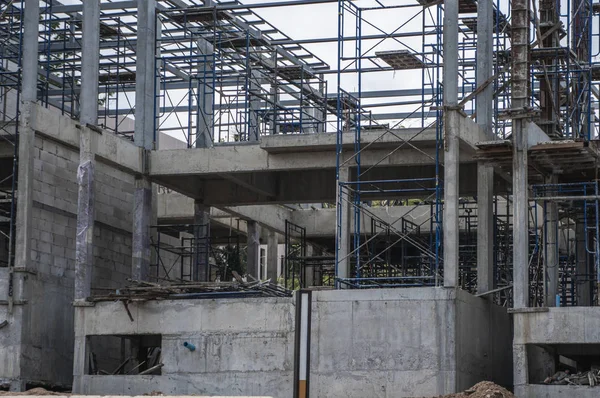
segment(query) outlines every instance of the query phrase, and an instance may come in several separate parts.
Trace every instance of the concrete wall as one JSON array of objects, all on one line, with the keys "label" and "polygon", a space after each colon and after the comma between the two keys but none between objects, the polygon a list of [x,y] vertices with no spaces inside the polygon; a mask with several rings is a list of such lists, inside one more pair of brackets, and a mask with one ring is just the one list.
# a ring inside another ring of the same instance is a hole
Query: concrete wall
[{"label": "concrete wall", "polygon": [[425,288],[397,289],[319,291],[313,294],[311,348],[311,367],[310,394],[317,397],[399,397],[432,396],[454,392],[456,374],[454,361],[455,339],[454,321],[455,309],[452,290]]},{"label": "concrete wall", "polygon": [[457,290],[457,350],[456,354],[457,368],[457,386],[459,391],[465,390],[482,380],[492,380],[501,385],[510,388],[513,384],[511,369],[512,369],[512,357],[510,349],[512,342],[512,321],[505,308],[499,307],[482,298],[477,298],[466,292]]},{"label": "concrete wall", "polygon": [[[75,122],[48,112],[49,116],[61,118],[53,125],[53,120],[46,120],[45,130],[36,134],[33,158],[34,165],[31,252],[28,272],[16,279],[23,280],[23,298],[27,303],[16,305],[13,315],[5,314],[10,324],[0,330],[0,340],[5,342],[0,350],[0,379],[11,380],[18,378],[23,382],[37,384],[71,386],[74,337],[74,324],[72,308],[74,283],[76,222],[78,188],[76,176],[79,159],[79,149],[61,139],[56,139],[48,133],[60,125],[68,126],[57,130],[64,136],[78,132],[73,127]],[[96,219],[94,231],[94,267],[92,273],[92,288],[95,293],[104,292],[103,288],[115,288],[124,284],[131,271],[131,241],[133,176],[107,163],[97,162],[95,183],[96,193]],[[0,273],[1,300],[7,300],[8,273]],[[108,151],[103,145],[99,150]],[[40,108],[41,113],[50,111]],[[4,315],[0,308],[0,319]]]},{"label": "concrete wall", "polygon": [[539,355],[533,357],[532,345],[549,346],[556,344],[600,344],[600,307],[560,307],[558,308],[546,308],[531,312],[515,312],[513,317],[515,334],[513,344],[514,378],[515,394],[520,397],[561,397],[565,396],[590,397],[597,397],[600,392],[597,388],[569,386],[549,386],[532,384],[540,381],[532,379],[536,376],[539,380],[538,372],[529,373],[541,366],[553,370],[549,365],[543,363],[545,358]]},{"label": "concrete wall", "polygon": [[[293,390],[293,374],[295,323],[295,298],[266,298],[262,299],[198,300],[149,302],[129,305],[134,321],[130,321],[121,303],[99,303],[94,307],[76,307],[76,351],[75,392],[90,394],[140,394],[155,390],[168,394],[257,394],[291,398]],[[492,378],[501,383],[511,377],[510,326],[504,309],[493,308],[482,299],[477,299],[461,292],[439,288],[314,291],[312,309],[310,394],[319,397],[400,397],[431,396],[454,392],[459,385]],[[97,334],[162,334],[163,360],[162,376],[117,376],[85,375],[86,336]],[[182,346],[185,341],[195,344],[198,350],[190,352]],[[473,321],[465,319],[467,314],[475,312],[480,318]],[[457,325],[457,320],[465,321],[463,326]],[[492,359],[497,367],[487,364]],[[488,344],[498,345],[493,350]],[[460,365],[463,360],[470,366]]]},{"label": "concrete wall", "polygon": [[[284,397],[292,397],[294,329],[294,316],[295,306],[293,298],[268,298],[262,299],[159,301],[128,305],[135,321],[131,322],[121,303],[99,303],[94,308],[80,307],[76,308],[77,343],[74,391],[87,394],[142,394],[157,390],[170,395],[241,395],[245,394]],[[164,364],[161,376],[97,376],[84,374],[85,354],[85,336],[100,334],[162,334],[162,360]],[[183,346],[184,341],[196,345],[196,351],[192,352]]]}]

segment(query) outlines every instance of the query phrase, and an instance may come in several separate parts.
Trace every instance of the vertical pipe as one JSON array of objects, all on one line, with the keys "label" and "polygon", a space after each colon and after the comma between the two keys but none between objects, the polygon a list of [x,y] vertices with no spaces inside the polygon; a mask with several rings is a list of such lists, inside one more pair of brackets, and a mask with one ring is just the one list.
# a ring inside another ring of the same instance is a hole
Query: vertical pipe
[{"label": "vertical pipe", "polygon": [[443,217],[444,287],[457,287],[459,271],[459,219],[458,215],[459,195],[459,130],[460,116],[456,108],[458,103],[458,0],[449,0],[445,2],[443,37],[444,72],[443,76],[444,94],[444,126],[445,132],[444,143],[445,147],[444,160],[444,210]]}]

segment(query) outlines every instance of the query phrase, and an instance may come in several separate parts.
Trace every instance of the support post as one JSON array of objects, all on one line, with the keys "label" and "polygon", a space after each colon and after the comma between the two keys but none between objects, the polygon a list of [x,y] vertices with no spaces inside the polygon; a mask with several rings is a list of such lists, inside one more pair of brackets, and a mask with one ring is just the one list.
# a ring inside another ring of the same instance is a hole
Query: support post
[{"label": "support post", "polygon": [[152,185],[148,179],[142,177],[135,180],[133,216],[132,256],[132,279],[143,281],[149,279],[150,262],[151,258],[150,235],[150,225],[152,210],[152,200],[153,194],[152,189]]},{"label": "support post", "polygon": [[[138,17],[136,73],[136,98],[134,143],[147,151],[155,149],[155,87],[156,83],[155,72],[156,38],[156,0],[138,0]],[[136,178],[134,196],[134,211],[132,231],[132,278],[136,280],[147,280],[149,276],[149,271],[151,255],[150,226],[153,216],[153,193],[152,184],[145,174]]]},{"label": "support post", "polygon": [[460,115],[457,110],[458,100],[458,0],[447,0],[445,4],[443,33],[444,63],[443,79],[444,89],[444,111],[445,121],[444,126],[445,132],[444,143],[445,147],[444,160],[444,206],[443,219],[444,287],[458,287],[459,263],[459,218],[458,214],[459,198],[459,131]]},{"label": "support post", "polygon": [[512,45],[512,85],[513,141],[513,179],[512,183],[513,213],[513,296],[514,308],[523,308],[528,307],[529,301],[529,227],[528,212],[529,208],[528,195],[528,163],[527,152],[528,148],[526,114],[527,101],[529,97],[529,63],[528,59],[529,45],[529,0],[512,0],[511,7],[512,21],[511,25]]},{"label": "support post", "polygon": [[255,221],[248,221],[247,226],[247,266],[246,273],[260,280],[259,269],[259,261],[260,239],[260,228],[259,224]]},{"label": "support post", "polygon": [[18,158],[18,202],[16,220],[15,258],[14,263],[15,267],[25,269],[28,265],[30,257],[32,229],[33,185],[33,158],[35,133],[31,125],[35,117],[34,111],[37,98],[38,43],[39,25],[39,2],[35,0],[25,0],[23,49],[22,68],[22,91],[20,107],[21,111],[20,120]]},{"label": "support post", "polygon": [[259,118],[261,87],[261,73],[257,70],[249,70],[249,85],[248,89],[249,103],[248,113],[247,138],[248,142],[255,142],[259,141],[260,128],[259,123]]},{"label": "support post", "polygon": [[75,269],[75,300],[83,300],[91,295],[91,283],[93,264],[93,240],[94,234],[95,160],[93,144],[95,132],[90,129],[87,125],[96,125],[98,121],[99,61],[100,31],[100,0],[91,0],[83,3],[82,66],[80,112],[80,158],[77,176],[78,184],[78,203]]},{"label": "support post", "polygon": [[278,240],[277,233],[273,231],[268,231],[267,244],[267,279],[270,279],[272,284],[277,284],[278,276],[278,264],[279,260],[278,253]]},{"label": "support post", "polygon": [[[338,221],[339,225],[336,229],[336,239],[338,247],[336,256],[337,272],[337,278],[348,278],[350,274],[351,230],[350,228],[352,215],[351,206],[351,198],[347,189],[342,189],[338,186],[337,193]],[[341,167],[339,170],[339,182],[350,182],[350,171],[349,167]]]},{"label": "support post", "polygon": [[[492,165],[478,162],[477,197],[477,293],[484,293],[494,289],[493,256],[494,215],[493,210],[494,169]],[[493,76],[493,0],[479,0],[477,8],[477,82],[479,87]],[[493,137],[492,115],[493,111],[493,84],[489,84],[476,96],[477,125],[485,131],[487,136]]]},{"label": "support post", "polygon": [[[559,279],[559,265],[558,228],[558,203],[555,201],[547,201],[545,214],[546,218],[544,246],[545,262],[544,260],[545,282],[545,305],[548,307],[555,307],[557,302],[558,287]],[[554,176],[550,178],[549,183],[556,183],[558,179]]]},{"label": "support post", "polygon": [[587,260],[589,256],[586,251],[586,237],[585,222],[582,216],[582,218],[576,220],[575,240],[576,244],[576,263],[577,285],[577,306],[591,306],[591,301],[590,293],[591,291],[591,280]]},{"label": "support post", "polygon": [[201,58],[204,63],[203,67],[204,79],[198,81],[199,86],[198,89],[198,111],[196,129],[196,139],[195,148],[208,148],[214,145],[213,137],[214,135],[214,97],[215,93],[214,68],[215,57],[213,45],[208,41],[202,38],[197,43],[200,54],[205,56]]},{"label": "support post", "polygon": [[197,281],[206,282],[210,280],[209,260],[210,242],[210,207],[206,206],[202,201],[195,200],[194,205],[194,255],[192,271],[192,280]]}]

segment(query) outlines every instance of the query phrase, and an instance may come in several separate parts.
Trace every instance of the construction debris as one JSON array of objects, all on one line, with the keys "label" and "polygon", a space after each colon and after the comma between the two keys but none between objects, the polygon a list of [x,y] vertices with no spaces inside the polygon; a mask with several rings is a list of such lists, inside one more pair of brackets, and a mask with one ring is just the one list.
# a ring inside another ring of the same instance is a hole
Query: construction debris
[{"label": "construction debris", "polygon": [[492,382],[483,381],[477,384],[463,392],[459,393],[442,396],[437,398],[508,398],[516,398],[514,394],[502,387]]},{"label": "construction debris", "polygon": [[569,370],[562,371],[556,372],[553,376],[547,377],[544,381],[545,384],[560,385],[579,385],[596,386],[600,385],[600,367],[593,366],[591,370],[582,372],[579,372],[575,374],[571,374]]},{"label": "construction debris", "polygon": [[252,297],[291,297],[293,292],[273,284],[270,280],[262,281],[255,280],[247,281],[236,274],[236,280],[232,282],[188,282],[182,281],[166,282],[161,284],[128,279],[130,285],[107,295],[95,296],[89,299],[93,302],[122,300],[126,302],[145,301],[149,300],[202,299]]}]

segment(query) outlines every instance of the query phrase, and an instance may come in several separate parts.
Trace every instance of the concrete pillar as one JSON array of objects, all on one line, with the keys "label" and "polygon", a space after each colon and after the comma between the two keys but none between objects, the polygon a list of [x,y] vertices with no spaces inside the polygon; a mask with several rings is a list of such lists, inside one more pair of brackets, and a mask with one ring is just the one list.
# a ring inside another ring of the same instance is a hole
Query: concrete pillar
[{"label": "concrete pillar", "polygon": [[458,101],[458,0],[447,0],[445,4],[443,34],[444,62],[443,78],[444,90],[445,141],[444,164],[444,209],[443,216],[444,268],[444,287],[457,287],[459,271],[459,235],[458,231],[459,219],[458,215],[459,197],[459,131],[460,115],[456,109]]},{"label": "concrete pillar", "polygon": [[277,284],[278,276],[278,260],[279,262],[278,253],[278,237],[276,232],[272,231],[268,231],[267,244],[267,279],[270,279],[272,283]]},{"label": "concrete pillar", "polygon": [[513,211],[513,294],[514,308],[526,308],[529,303],[529,233],[528,212],[529,208],[528,195],[528,161],[527,156],[528,144],[527,135],[526,108],[529,95],[529,4],[528,0],[513,0],[511,7],[512,21],[511,25],[512,45],[512,87],[513,135],[513,181],[512,185]]},{"label": "concrete pillar", "polygon": [[[136,98],[134,143],[145,150],[153,150],[155,146],[155,87],[156,81],[154,68],[156,51],[156,29],[155,0],[138,0],[138,19],[136,73]],[[145,175],[136,179],[134,195],[132,237],[132,278],[136,280],[148,280],[151,254],[150,226],[153,216],[153,193],[152,184]]]},{"label": "concrete pillar", "polygon": [[25,0],[22,71],[22,85],[20,127],[19,131],[18,176],[18,201],[16,219],[16,234],[14,267],[26,269],[29,262],[31,248],[32,226],[33,188],[33,165],[34,141],[35,133],[31,126],[32,122],[35,117],[34,111],[37,98],[38,41],[39,27],[39,2],[35,0]]},{"label": "concrete pillar", "polygon": [[259,261],[260,239],[260,228],[259,224],[255,221],[248,221],[247,226],[247,262],[246,273],[260,280],[259,269]]},{"label": "concrete pillar", "polygon": [[[315,279],[314,276],[314,269],[311,265],[311,267],[306,267],[306,262],[304,262],[304,286],[308,288],[309,287],[314,286]],[[306,248],[306,257],[311,257],[313,256],[315,251],[313,246],[307,243]]]},{"label": "concrete pillar", "polygon": [[197,281],[209,281],[210,279],[209,269],[210,235],[210,207],[205,205],[202,201],[196,200],[194,204],[194,240],[195,244],[192,271],[192,280]]},{"label": "concrete pillar", "polygon": [[148,179],[143,178],[136,178],[135,182],[133,211],[132,260],[132,279],[144,281],[149,279],[149,271],[151,258],[150,233],[150,226],[152,210],[152,202],[153,194],[152,185]]},{"label": "concrete pillar", "polygon": [[[493,258],[494,249],[493,238],[494,233],[493,208],[494,169],[491,165],[478,163],[477,198],[477,293],[484,293],[494,289]],[[488,81],[493,74],[493,0],[479,0],[477,8],[477,83],[479,87]],[[491,137],[493,133],[492,128],[493,98],[493,84],[488,84],[476,97],[477,124]]]},{"label": "concrete pillar", "polygon": [[247,132],[247,140],[250,142],[258,142],[260,133],[259,124],[259,117],[258,113],[260,109],[260,100],[259,96],[261,91],[261,87],[260,83],[261,79],[261,75],[258,70],[251,70],[246,73],[249,73],[249,86],[248,90],[249,100]]},{"label": "concrete pillar", "polygon": [[200,54],[206,55],[201,59],[204,63],[201,79],[198,82],[199,85],[198,90],[199,95],[198,102],[198,110],[196,134],[196,141],[195,146],[198,148],[206,148],[211,147],[214,143],[213,137],[214,135],[214,103],[215,83],[213,78],[215,57],[214,56],[214,48],[211,43],[204,39],[198,40],[198,47]]},{"label": "concrete pillar", "polygon": [[[350,277],[351,241],[350,237],[351,233],[351,221],[352,215],[351,198],[348,194],[348,189],[339,189],[339,185],[336,199],[337,207],[337,214],[338,224],[336,231],[337,252],[336,257],[337,270],[336,275],[337,278],[346,278]],[[339,169],[339,175],[338,179],[341,183],[350,181],[350,170],[347,166]]]},{"label": "concrete pillar", "polygon": [[99,62],[100,30],[99,20],[100,16],[100,0],[91,0],[83,3],[82,66],[80,105],[80,158],[77,177],[78,183],[78,203],[76,245],[75,274],[75,300],[83,300],[91,295],[91,283],[93,264],[93,247],[95,208],[94,204],[95,198],[94,180],[95,176],[95,161],[93,144],[95,132],[85,126],[90,125],[97,125],[98,119]]},{"label": "concrete pillar", "polygon": [[493,166],[485,164],[478,164],[478,174],[477,187],[478,191],[477,202],[478,211],[477,230],[477,293],[484,293],[494,289],[494,274],[493,270],[494,242],[493,186],[494,171]]},{"label": "concrete pillar", "polygon": [[155,104],[155,84],[156,84],[154,67],[155,63],[156,47],[156,4],[155,0],[138,0],[138,22],[137,33],[136,64],[136,92],[135,115],[135,128],[134,141],[136,145],[145,149],[150,150],[154,149],[155,133],[155,116],[154,112]]},{"label": "concrete pillar", "polygon": [[586,250],[586,236],[585,223],[583,219],[577,219],[575,229],[576,249],[576,271],[578,283],[577,284],[577,306],[591,306],[591,301],[590,295],[591,287],[590,274],[587,260],[589,256]]},{"label": "concrete pillar", "polygon": [[[545,221],[544,253],[545,259],[544,263],[545,277],[545,306],[552,307],[556,306],[556,297],[558,293],[559,275],[559,267],[558,226],[558,205],[556,201],[547,201],[545,211]],[[551,180],[555,181],[555,177]]]}]

